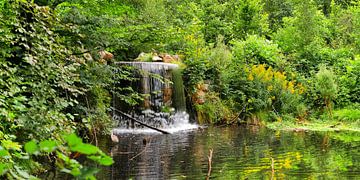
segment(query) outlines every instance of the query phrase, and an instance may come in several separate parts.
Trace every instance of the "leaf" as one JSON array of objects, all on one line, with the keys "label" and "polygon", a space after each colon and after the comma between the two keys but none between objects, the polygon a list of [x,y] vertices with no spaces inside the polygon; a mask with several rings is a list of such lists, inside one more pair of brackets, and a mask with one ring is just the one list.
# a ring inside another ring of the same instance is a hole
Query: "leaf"
[{"label": "leaf", "polygon": [[3,175],[8,171],[9,167],[8,169],[8,164],[2,163],[0,163],[0,175]]},{"label": "leaf", "polygon": [[104,155],[106,156],[90,156],[89,159],[91,159],[97,162],[102,165],[107,166],[109,166],[113,164],[114,162],[112,158],[108,156]]},{"label": "leaf", "polygon": [[14,166],[14,167],[17,172],[22,178],[29,179],[30,177],[30,175],[28,174],[29,173],[21,169],[17,166]]},{"label": "leaf", "polygon": [[24,147],[26,152],[30,154],[38,154],[39,151],[37,150],[39,149],[36,142],[33,140],[28,142],[27,142]]},{"label": "leaf", "polygon": [[6,158],[8,158],[6,157],[10,155],[8,151],[6,150],[1,146],[0,147],[0,157]]},{"label": "leaf", "polygon": [[40,142],[39,145],[41,151],[47,152],[49,153],[55,150],[57,146],[55,141],[50,140],[47,140]]},{"label": "leaf", "polygon": [[88,180],[97,179],[93,176],[100,171],[99,170],[98,168],[87,167],[83,167],[85,168],[81,169],[81,174],[80,178],[86,179]]},{"label": "leaf", "polygon": [[99,148],[90,144],[86,144],[82,143],[83,144],[80,144],[74,147],[71,147],[71,150],[74,151],[87,155],[95,154],[99,152],[100,151]]},{"label": "leaf", "polygon": [[18,142],[14,142],[10,140],[3,140],[2,142],[2,146],[6,149],[11,149],[20,151],[21,150],[21,146]]},{"label": "leaf", "polygon": [[70,161],[70,158],[62,153],[58,151],[56,152],[58,157],[62,160],[66,162],[66,163]]},{"label": "leaf", "polygon": [[67,142],[70,147],[76,146],[77,145],[82,144],[82,139],[77,136],[77,135],[73,133],[74,134],[71,134],[65,137],[65,141]]},{"label": "leaf", "polygon": [[113,159],[109,156],[104,156],[104,157],[99,160],[101,161],[97,161],[102,165],[109,166],[113,164],[114,163]]},{"label": "leaf", "polygon": [[81,173],[80,169],[76,167],[72,169],[70,173],[71,174],[74,176],[79,176]]}]

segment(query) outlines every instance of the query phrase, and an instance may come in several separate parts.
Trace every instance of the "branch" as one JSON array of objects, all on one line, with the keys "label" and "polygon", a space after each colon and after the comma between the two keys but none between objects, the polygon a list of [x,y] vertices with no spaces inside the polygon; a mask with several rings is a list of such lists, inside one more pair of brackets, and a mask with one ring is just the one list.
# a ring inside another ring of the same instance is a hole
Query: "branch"
[{"label": "branch", "polygon": [[212,165],[212,159],[213,153],[213,149],[209,149],[208,164],[208,172],[206,178],[206,180],[209,180],[211,175]]}]

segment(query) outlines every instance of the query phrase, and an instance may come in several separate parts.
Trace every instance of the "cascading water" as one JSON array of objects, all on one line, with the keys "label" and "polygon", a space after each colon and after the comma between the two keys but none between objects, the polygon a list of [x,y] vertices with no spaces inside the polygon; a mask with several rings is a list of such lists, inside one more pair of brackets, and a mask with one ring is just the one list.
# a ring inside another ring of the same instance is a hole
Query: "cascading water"
[{"label": "cascading water", "polygon": [[[132,85],[138,92],[146,95],[143,102],[138,108],[129,110],[124,108],[124,103],[121,102],[114,98],[113,103],[114,108],[124,111],[137,120],[154,127],[163,129],[169,132],[173,132],[183,130],[196,128],[197,126],[189,123],[189,116],[186,112],[186,107],[183,83],[182,80],[181,73],[176,64],[153,62],[118,62],[119,65],[127,65],[139,69],[139,79],[136,83]],[[113,114],[113,118],[119,122],[119,128],[114,129],[113,133],[133,133],[154,132],[153,130],[142,127],[141,125],[135,122],[135,123],[129,119],[114,111]]]}]

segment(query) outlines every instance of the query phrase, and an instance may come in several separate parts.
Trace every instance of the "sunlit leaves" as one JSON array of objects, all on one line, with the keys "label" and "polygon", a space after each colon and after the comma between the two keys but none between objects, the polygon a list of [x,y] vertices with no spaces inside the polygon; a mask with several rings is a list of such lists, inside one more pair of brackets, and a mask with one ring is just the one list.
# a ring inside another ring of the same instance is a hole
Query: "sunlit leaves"
[{"label": "sunlit leaves", "polygon": [[106,155],[97,147],[93,145],[83,143],[81,139],[74,134],[71,134],[67,136],[66,135],[65,139],[68,144],[71,151],[76,152],[87,155],[89,155],[88,158],[93,160],[103,165],[111,165],[113,162],[112,158]]},{"label": "sunlit leaves", "polygon": [[71,147],[71,150],[77,152],[88,155],[93,154],[95,154],[99,152],[100,151],[97,147],[90,144],[86,144],[80,143],[82,144],[79,144],[75,146]]},{"label": "sunlit leaves", "polygon": [[10,155],[8,151],[1,146],[0,147],[0,157],[3,158],[7,159],[11,157],[8,155]]},{"label": "sunlit leaves", "polygon": [[7,164],[3,163],[0,163],[0,176],[6,173],[8,170],[9,169]]},{"label": "sunlit leaves", "polygon": [[112,158],[108,156],[103,156],[105,157],[99,156],[89,156],[88,158],[93,160],[97,162],[102,165],[108,166],[113,164],[114,162]]},{"label": "sunlit leaves", "polygon": [[18,142],[14,142],[10,140],[2,140],[1,143],[4,148],[10,150],[17,150],[17,151],[21,150],[21,146]]},{"label": "sunlit leaves", "polygon": [[64,138],[66,142],[67,142],[70,147],[71,147],[78,146],[76,145],[82,144],[82,139],[77,136],[75,135],[77,134],[71,134],[66,136],[64,137],[66,138]]},{"label": "sunlit leaves", "polygon": [[55,150],[57,146],[56,142],[52,140],[47,140],[43,141],[39,143],[39,147],[41,151],[49,153]]},{"label": "sunlit leaves", "polygon": [[39,149],[37,143],[33,140],[28,142],[24,145],[25,152],[26,152],[30,154],[36,154],[40,151],[38,151]]}]

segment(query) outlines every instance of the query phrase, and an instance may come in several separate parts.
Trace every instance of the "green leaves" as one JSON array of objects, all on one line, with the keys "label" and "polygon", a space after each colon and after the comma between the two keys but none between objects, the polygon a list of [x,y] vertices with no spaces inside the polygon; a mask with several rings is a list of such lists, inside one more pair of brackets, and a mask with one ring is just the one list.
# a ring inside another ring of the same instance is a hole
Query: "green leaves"
[{"label": "green leaves", "polygon": [[4,163],[0,163],[0,175],[4,174],[8,172],[8,170],[16,172],[17,176],[19,176],[23,178],[36,179],[36,178],[30,175],[28,171],[21,166],[13,162],[17,158],[32,161],[28,155],[38,156],[43,155],[48,155],[56,151],[57,159],[57,165],[59,169],[63,172],[70,174],[81,179],[93,179],[95,178],[94,174],[98,172],[98,168],[85,167],[80,164],[76,159],[71,158],[71,155],[66,155],[76,153],[74,154],[86,155],[88,159],[92,160],[101,165],[110,166],[113,162],[112,158],[108,156],[104,153],[97,147],[93,145],[84,143],[75,133],[64,136],[65,143],[68,145],[63,145],[61,141],[53,140],[46,140],[38,142],[36,140],[32,140],[24,144],[24,149],[26,153],[21,152],[21,146],[16,142],[8,140],[7,141],[3,140],[2,143],[7,148],[0,147],[0,160],[9,160]]},{"label": "green leaves", "polygon": [[79,144],[73,147],[70,147],[71,151],[78,152],[82,154],[88,155],[95,154],[101,151],[97,148],[97,147],[90,144],[86,144],[82,143],[80,144]]},{"label": "green leaves", "polygon": [[44,141],[43,141],[39,143],[39,147],[41,151],[49,153],[54,151],[57,147],[57,145],[55,141],[50,140],[46,140]]},{"label": "green leaves", "polygon": [[6,159],[7,159],[11,157],[8,155],[10,155],[8,151],[1,146],[0,147],[0,157]]},{"label": "green leaves", "polygon": [[34,140],[27,142],[24,146],[25,151],[29,154],[31,155],[32,154],[38,154],[39,152],[39,148],[37,144]]},{"label": "green leaves", "polygon": [[8,150],[15,150],[19,151],[21,149],[21,145],[17,142],[14,142],[10,140],[2,140],[1,143],[4,148]]},{"label": "green leaves", "polygon": [[69,147],[73,147],[78,145],[81,144],[82,144],[82,139],[77,136],[75,135],[77,134],[71,134],[66,136],[64,137],[66,138],[64,138],[67,143],[69,146]]},{"label": "green leaves", "polygon": [[0,176],[5,174],[8,170],[9,168],[8,169],[8,164],[4,163],[0,163]]},{"label": "green leaves", "polygon": [[109,166],[113,164],[114,162],[112,158],[108,156],[89,156],[88,158],[97,162],[102,165],[107,166]]},{"label": "green leaves", "polygon": [[81,139],[74,134],[70,134],[64,138],[69,146],[70,150],[73,152],[77,152],[85,155],[89,155],[88,158],[97,162],[102,165],[108,166],[112,164],[113,164],[113,162],[112,158],[106,155],[97,147],[93,145],[89,144],[83,143]]}]

